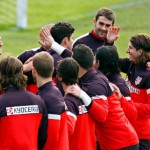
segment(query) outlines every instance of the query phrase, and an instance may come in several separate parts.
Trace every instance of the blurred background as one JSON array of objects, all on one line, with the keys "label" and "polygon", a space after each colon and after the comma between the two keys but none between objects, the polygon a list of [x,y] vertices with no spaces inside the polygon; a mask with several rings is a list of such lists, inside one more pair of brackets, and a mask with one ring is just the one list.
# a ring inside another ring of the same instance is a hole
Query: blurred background
[{"label": "blurred background", "polygon": [[25,50],[29,50],[32,48],[39,47],[38,40],[39,42],[39,32],[41,27],[46,24],[51,23],[55,23],[61,21],[65,21],[71,23],[75,28],[74,39],[81,35],[91,31],[94,27],[93,23],[93,19],[95,16],[98,9],[102,7],[107,7],[112,9],[116,14],[116,20],[115,25],[120,26],[121,30],[120,32],[120,36],[116,43],[120,56],[123,57],[127,56],[125,52],[128,45],[129,40],[132,35],[139,33],[145,33],[150,35],[150,21],[149,16],[150,4],[150,0],[90,0],[76,0],[72,1],[68,0],[63,1],[61,0],[44,0],[40,1],[34,0],[22,0],[21,6],[26,4],[27,19],[26,26],[27,27],[21,28],[16,27],[17,14],[17,0],[0,0],[0,35],[4,44],[3,49],[3,54],[9,54],[15,56],[17,56]]}]

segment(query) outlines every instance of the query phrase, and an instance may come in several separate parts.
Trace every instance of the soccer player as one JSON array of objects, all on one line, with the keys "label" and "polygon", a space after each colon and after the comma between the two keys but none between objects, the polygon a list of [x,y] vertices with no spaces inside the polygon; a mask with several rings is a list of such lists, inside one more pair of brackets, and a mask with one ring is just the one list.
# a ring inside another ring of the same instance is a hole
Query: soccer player
[{"label": "soccer player", "polygon": [[32,73],[33,75],[36,79],[38,90],[39,88],[38,95],[39,95],[43,98],[46,104],[48,112],[48,129],[47,131],[48,137],[46,141],[46,143],[44,147],[44,150],[69,150],[68,136],[67,123],[66,107],[63,97],[58,89],[54,84],[52,80],[52,76],[54,68],[54,62],[53,57],[46,52],[42,52],[38,53],[33,56],[33,66]]},{"label": "soccer player", "polygon": [[[48,52],[54,59],[54,68],[53,77],[53,81],[56,82],[56,71],[58,60],[59,62],[62,58],[59,54],[54,51],[53,52],[53,47],[49,47],[42,45],[40,48],[33,50],[26,51],[24,52],[20,55],[18,57],[22,62],[24,65],[24,71],[25,73],[28,77],[28,81],[27,90],[31,91],[31,92],[35,93],[37,92],[37,88],[34,80],[32,76],[31,69],[31,67],[29,67],[28,63],[36,53],[38,53],[42,51]],[[70,50],[72,49],[73,39],[73,34],[75,29],[74,28],[71,24],[64,22],[59,22],[50,28],[49,29],[49,26],[44,27],[49,31],[47,32],[51,32],[51,34],[54,39],[57,43]],[[60,88],[62,88],[58,81],[57,83]],[[40,43],[42,42],[41,40]]]},{"label": "soccer player", "polygon": [[[74,41],[74,43],[73,47],[74,47],[79,44],[84,44],[90,47],[94,53],[94,54],[96,53],[96,49],[101,46],[106,45],[110,45],[112,46],[119,36],[119,34],[120,28],[115,26],[114,27],[115,19],[116,17],[114,12],[108,8],[102,8],[100,9],[99,9],[94,19],[93,20],[94,25],[94,29],[89,33],[83,35],[78,38]],[[113,30],[113,35],[111,34],[110,33],[111,30]]]},{"label": "soccer player", "polygon": [[129,90],[126,84],[124,79],[122,77],[120,73],[119,64],[119,55],[118,55],[116,47],[112,46],[102,46],[98,48],[97,47],[96,58],[95,56],[96,60],[95,67],[106,75],[109,81],[114,84],[119,88],[121,93],[125,98],[120,99],[123,108],[126,115],[130,122],[132,122],[136,120],[137,116],[137,111],[136,107],[131,99]]},{"label": "soccer player", "polygon": [[[73,49],[73,53],[72,57],[78,62],[79,66],[79,78],[80,80],[79,85],[83,91],[84,90],[92,99],[92,101],[88,99],[83,100],[87,108],[89,113],[93,119],[95,123],[96,127],[96,132],[101,149],[116,149],[127,148],[125,149],[133,148],[137,149],[138,147],[138,138],[136,133],[134,129],[126,117],[121,106],[120,102],[109,86],[109,83],[107,79],[102,73],[97,71],[93,69],[94,57],[90,48],[86,46],[81,44],[82,45],[78,45]],[[108,105],[108,110],[107,108],[103,103],[104,101],[109,104]],[[101,107],[105,108],[105,110],[101,111]],[[103,116],[103,119],[105,115],[105,120],[101,120]],[[119,138],[118,140],[118,135],[123,135]]]},{"label": "soccer player", "polygon": [[[68,121],[69,141],[69,150],[95,150],[96,148],[95,128],[95,125],[86,108],[83,102],[78,98],[70,94],[65,94],[64,99],[68,109],[67,113],[68,117]],[[78,77],[79,67],[76,61],[72,58],[65,58],[67,59],[63,59],[61,63],[59,65],[57,71],[58,77],[62,84],[64,91],[66,91],[68,87],[69,86],[78,83]]]},{"label": "soccer player", "polygon": [[17,59],[15,57],[9,56],[7,57],[2,59],[0,63],[0,88],[4,91],[3,95],[0,96],[0,128],[0,150],[8,149],[11,150],[34,150],[32,149],[38,150],[36,149],[42,150],[47,136],[46,132],[47,128],[47,112],[45,104],[42,98],[25,90],[26,83],[27,79],[22,72],[23,66],[21,62]]},{"label": "soccer player", "polygon": [[[79,84],[82,89],[90,96],[93,100],[91,102],[91,99],[87,98],[87,100],[83,101],[90,115],[93,119],[93,120],[96,124],[96,131],[100,145],[102,149],[122,149],[120,148],[129,149],[133,149],[137,150],[138,148],[138,138],[136,133],[134,129],[126,117],[124,113],[120,103],[117,97],[109,85],[108,79],[101,73],[93,69],[94,58],[94,54],[93,54],[91,49],[85,45],[80,44],[82,45],[78,45],[73,49],[73,53],[62,47],[56,46],[54,50],[58,52],[59,54],[63,54],[63,56],[72,56],[78,62],[79,66]],[[42,40],[44,40],[46,45],[51,46],[55,44],[57,43],[52,39],[51,34],[47,32],[47,29],[43,28],[41,35]],[[117,134],[121,134],[120,138],[118,138]]]},{"label": "soccer player", "polygon": [[[137,103],[150,104],[150,71],[146,70],[146,64],[150,59],[150,36],[149,36],[145,34],[139,34],[132,36],[130,39],[129,45],[126,52],[129,54],[129,58],[120,59],[120,65],[121,71],[122,71],[127,74],[127,77],[126,82],[130,91],[130,95],[132,100]],[[150,148],[150,118],[148,114],[149,113],[149,109],[145,109],[145,107],[140,107],[138,111],[140,111],[144,113],[139,115],[136,121],[133,125],[138,135],[140,142],[140,150],[149,150]]]}]

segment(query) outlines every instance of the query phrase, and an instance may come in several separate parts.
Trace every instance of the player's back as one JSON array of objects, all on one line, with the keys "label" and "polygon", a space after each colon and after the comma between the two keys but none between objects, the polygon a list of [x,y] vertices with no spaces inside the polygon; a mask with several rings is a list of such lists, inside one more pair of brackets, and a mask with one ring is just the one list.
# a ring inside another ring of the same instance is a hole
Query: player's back
[{"label": "player's back", "polygon": [[[38,148],[38,144],[41,144],[43,148],[43,146],[46,139],[46,135],[47,121],[46,107],[44,101],[38,96],[24,90],[18,90],[14,88],[11,88],[5,92],[1,97],[0,95],[0,115],[1,119],[0,126],[0,150],[6,150],[4,149],[11,150],[18,149],[33,150],[37,150]],[[39,137],[37,136],[42,136],[43,138],[40,142],[42,143],[38,143]],[[43,133],[39,131],[43,130]],[[39,150],[41,146],[39,145]]]}]

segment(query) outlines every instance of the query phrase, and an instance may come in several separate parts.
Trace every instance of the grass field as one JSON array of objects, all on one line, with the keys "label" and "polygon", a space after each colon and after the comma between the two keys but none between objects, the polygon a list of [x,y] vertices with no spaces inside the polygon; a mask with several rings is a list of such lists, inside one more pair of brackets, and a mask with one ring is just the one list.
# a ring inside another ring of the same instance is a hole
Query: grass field
[{"label": "grass field", "polygon": [[149,17],[150,1],[148,0],[106,0],[102,1],[94,0],[77,0],[73,1],[67,0],[63,1],[59,0],[51,1],[53,0],[45,0],[41,1],[33,0],[28,0],[28,28],[24,30],[22,29],[17,29],[14,24],[0,24],[0,34],[2,37],[4,45],[3,49],[3,53],[12,55],[16,56],[25,50],[40,46],[38,45],[39,36],[38,38],[40,27],[48,23],[55,23],[59,21],[66,21],[70,23],[74,26],[76,30],[74,35],[74,39],[79,36],[92,30],[93,26],[93,19],[97,11],[101,7],[108,7],[115,11],[117,17],[115,25],[122,27],[121,28],[120,36],[116,44],[119,50],[120,56],[126,56],[125,51],[127,47],[129,39],[131,36],[137,33],[145,33],[150,34],[150,21]]}]

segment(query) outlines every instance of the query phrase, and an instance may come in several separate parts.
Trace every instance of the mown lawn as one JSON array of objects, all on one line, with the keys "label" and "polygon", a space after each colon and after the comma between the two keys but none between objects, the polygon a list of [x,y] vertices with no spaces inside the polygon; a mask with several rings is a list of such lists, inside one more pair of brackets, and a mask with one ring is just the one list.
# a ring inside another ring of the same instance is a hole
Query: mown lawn
[{"label": "mown lawn", "polygon": [[48,23],[55,23],[59,21],[66,21],[70,23],[74,26],[76,30],[74,35],[74,39],[75,38],[81,35],[90,31],[93,27],[93,19],[97,11],[101,7],[108,7],[113,9],[116,14],[117,18],[115,24],[121,27],[120,37],[116,43],[120,54],[120,56],[126,56],[125,51],[127,47],[129,39],[133,35],[137,33],[145,33],[150,34],[150,21],[149,17],[150,1],[148,0],[107,0],[103,1],[95,0],[77,0],[73,1],[67,0],[63,1],[57,0],[54,1],[50,0],[36,1],[38,0],[28,0],[28,28],[24,30],[25,29],[17,29],[14,24],[5,24],[7,23],[0,24],[0,34],[2,37],[4,45],[3,49],[3,53],[12,55],[16,56],[25,50],[39,46],[38,42],[39,38],[39,31],[41,26]]}]

